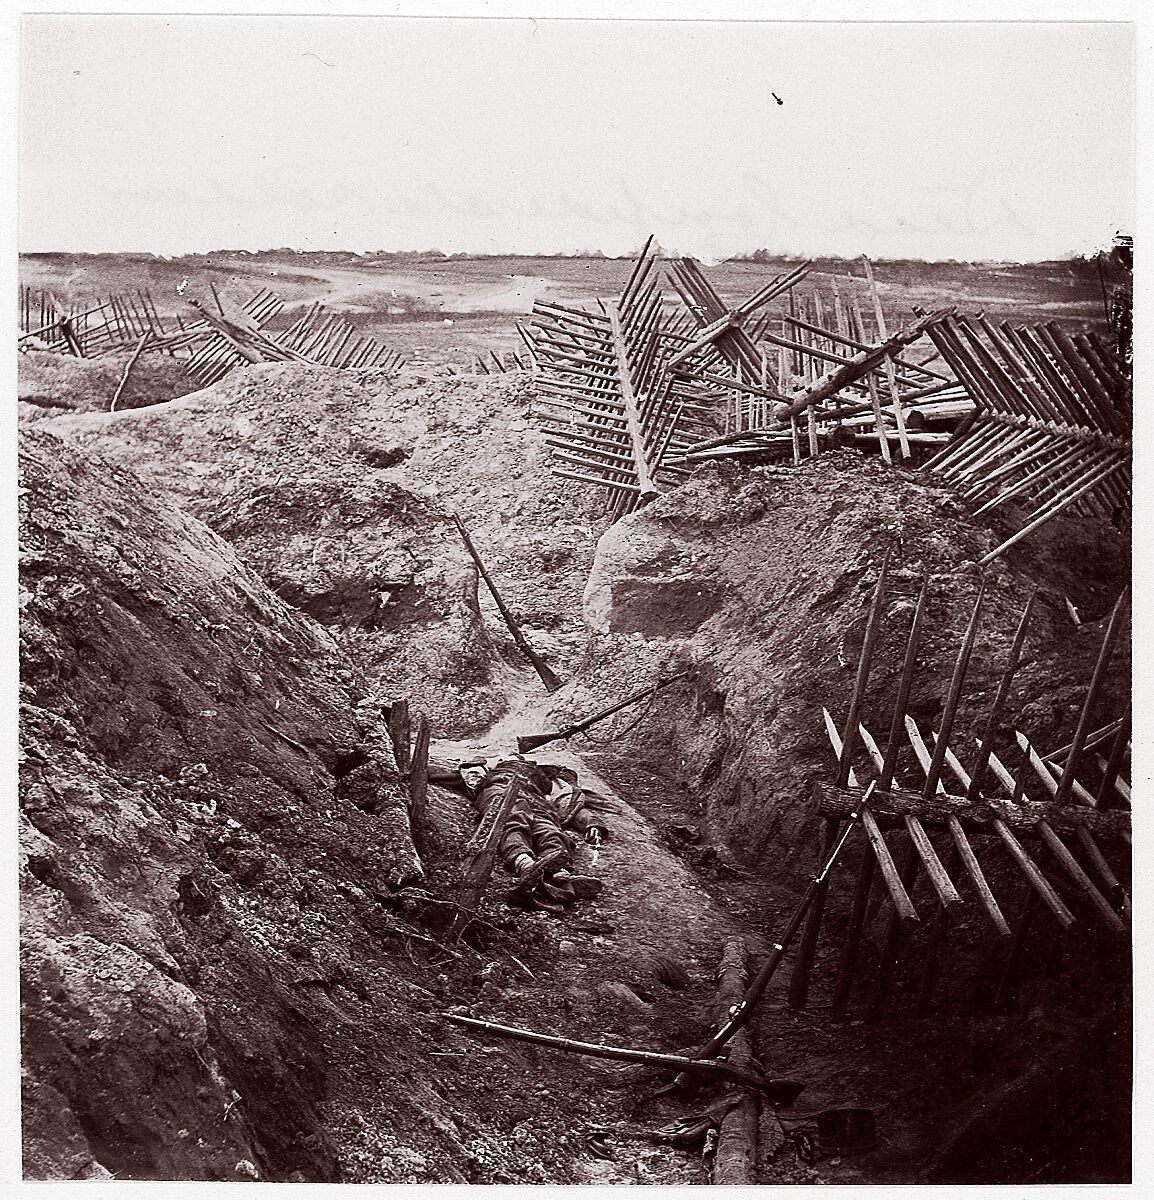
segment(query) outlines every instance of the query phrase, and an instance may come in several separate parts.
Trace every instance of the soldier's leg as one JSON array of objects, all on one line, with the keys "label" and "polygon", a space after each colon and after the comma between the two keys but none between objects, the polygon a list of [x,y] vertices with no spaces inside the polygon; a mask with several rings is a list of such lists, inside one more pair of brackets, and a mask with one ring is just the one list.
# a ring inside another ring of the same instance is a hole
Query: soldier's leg
[{"label": "soldier's leg", "polygon": [[532,816],[530,828],[534,853],[538,859],[548,859],[551,863],[549,873],[568,866],[571,860],[572,842],[553,817],[546,814],[537,813]]},{"label": "soldier's leg", "polygon": [[534,859],[531,820],[530,814],[523,810],[514,810],[506,820],[500,843],[500,855],[503,866],[511,875],[518,876],[533,864]]}]

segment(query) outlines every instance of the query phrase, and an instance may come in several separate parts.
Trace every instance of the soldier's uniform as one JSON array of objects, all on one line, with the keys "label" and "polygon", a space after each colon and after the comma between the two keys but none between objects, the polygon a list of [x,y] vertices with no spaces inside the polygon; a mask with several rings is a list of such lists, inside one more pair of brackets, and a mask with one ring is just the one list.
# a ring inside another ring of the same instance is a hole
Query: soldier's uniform
[{"label": "soldier's uniform", "polygon": [[508,899],[548,908],[566,904],[579,896],[588,897],[600,890],[600,880],[567,874],[578,837],[599,844],[608,834],[601,814],[587,804],[585,794],[577,784],[577,774],[569,768],[537,763],[519,757],[496,761],[488,770],[475,798],[481,814],[501,808],[513,787],[517,793],[502,831],[499,847],[500,858],[507,871],[519,879]]}]

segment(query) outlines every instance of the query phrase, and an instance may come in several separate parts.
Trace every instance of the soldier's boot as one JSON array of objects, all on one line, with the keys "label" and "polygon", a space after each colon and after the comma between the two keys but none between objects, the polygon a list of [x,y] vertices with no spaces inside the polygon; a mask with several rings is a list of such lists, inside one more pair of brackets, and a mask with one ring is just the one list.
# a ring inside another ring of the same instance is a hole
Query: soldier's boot
[{"label": "soldier's boot", "polygon": [[547,853],[536,860],[527,854],[519,855],[513,864],[518,880],[506,894],[506,899],[514,905],[521,906],[532,899],[532,893],[543,881],[547,874],[556,870],[568,859],[563,849]]},{"label": "soldier's boot", "polygon": [[603,881],[596,877],[570,873],[563,871],[558,873],[553,877],[556,882],[565,884],[575,899],[586,900],[594,898],[603,890]]},{"label": "soldier's boot", "polygon": [[555,875],[544,880],[535,894],[535,898],[542,898],[565,907],[573,903],[576,898],[575,893],[567,885],[567,881],[560,875]]}]

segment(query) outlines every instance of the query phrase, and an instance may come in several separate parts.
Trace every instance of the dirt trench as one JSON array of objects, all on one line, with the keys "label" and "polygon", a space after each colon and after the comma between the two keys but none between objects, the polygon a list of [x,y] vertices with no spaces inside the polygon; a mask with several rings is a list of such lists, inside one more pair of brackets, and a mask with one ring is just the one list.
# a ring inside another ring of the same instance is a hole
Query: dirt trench
[{"label": "dirt trench", "polygon": [[[524,381],[362,376],[276,365],[238,372],[212,390],[145,410],[53,418],[29,436],[21,567],[26,591],[23,874],[25,972],[26,1172],[33,1176],[517,1183],[691,1183],[710,1177],[700,1150],[655,1142],[652,1130],[704,1107],[717,1093],[656,1097],[660,1076],[455,1029],[439,1015],[450,1008],[575,1038],[679,1051],[701,1043],[717,1019],[713,974],[725,937],[740,932],[758,961],[787,921],[817,852],[809,786],[831,766],[819,708],[844,704],[881,550],[892,547],[894,590],[871,706],[886,712],[916,581],[931,574],[932,663],[911,710],[931,723],[991,538],[946,491],[848,452],[795,470],[701,470],[684,486],[604,533],[591,496],[554,489],[525,416]],[[1116,1179],[1125,1081],[1127,965],[1088,948],[1098,990],[1052,967],[1082,946],[1041,942],[1013,1012],[970,1011],[960,966],[930,1016],[833,1027],[825,1020],[831,942],[821,945],[814,1002],[801,1012],[784,1003],[784,970],[761,1007],[754,1034],[766,1073],[805,1082],[798,1111],[858,1105],[875,1110],[880,1144],[872,1153],[804,1163],[766,1114],[759,1182],[1024,1182]],[[473,816],[463,795],[433,788],[428,826],[410,833],[381,707],[401,695],[432,717],[438,758],[511,751],[516,734],[549,728],[679,668],[694,674],[587,737],[540,751],[541,759],[567,762],[621,808],[595,864],[606,891],[563,918],[510,911],[493,881],[478,945],[446,945],[446,925]],[[1059,731],[1076,703],[1116,581],[1119,547],[1077,529],[1078,556],[1021,555],[987,576],[989,632],[974,665],[975,706],[988,694],[1024,596],[1040,580],[1049,592],[1016,698],[1039,739]],[[446,519],[449,506],[461,510],[507,599],[569,685],[547,697],[497,622]],[[382,578],[404,560],[412,604]],[[662,982],[662,958],[685,969],[688,987]],[[1040,1131],[1026,1118],[1044,1095],[1053,1119]],[[1070,624],[1061,596],[1078,604],[1088,624]],[[459,686],[467,654],[476,683]]]}]

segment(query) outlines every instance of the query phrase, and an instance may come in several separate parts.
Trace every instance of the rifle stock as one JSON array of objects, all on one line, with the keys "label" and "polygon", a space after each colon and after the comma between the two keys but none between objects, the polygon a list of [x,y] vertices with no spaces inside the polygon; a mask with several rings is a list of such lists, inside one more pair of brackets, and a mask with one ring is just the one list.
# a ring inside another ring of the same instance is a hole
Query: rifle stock
[{"label": "rifle stock", "polygon": [[473,544],[469,535],[459,516],[453,513],[453,520],[461,536],[465,546],[512,636],[515,643],[534,668],[548,692],[554,692],[562,686],[562,681],[530,646],[504,603]]},{"label": "rifle stock", "polygon": [[554,732],[520,736],[517,739],[517,751],[521,754],[527,753],[564,736],[561,732]]}]

